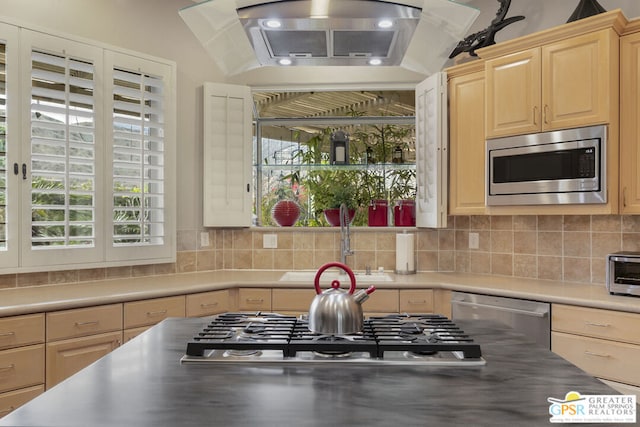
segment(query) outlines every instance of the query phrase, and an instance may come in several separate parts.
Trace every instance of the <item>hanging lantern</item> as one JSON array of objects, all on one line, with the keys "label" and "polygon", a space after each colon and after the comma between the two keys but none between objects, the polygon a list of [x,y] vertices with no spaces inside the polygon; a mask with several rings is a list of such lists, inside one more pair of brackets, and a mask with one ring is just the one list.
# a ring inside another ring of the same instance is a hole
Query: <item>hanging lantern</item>
[{"label": "hanging lantern", "polygon": [[345,164],[349,164],[349,136],[344,132],[339,130],[332,133],[330,141],[331,142],[330,149],[330,164],[334,165]]},{"label": "hanging lantern", "polygon": [[393,163],[397,163],[399,164],[404,163],[404,159],[403,152],[402,148],[400,146],[396,146],[393,152],[392,161]]}]

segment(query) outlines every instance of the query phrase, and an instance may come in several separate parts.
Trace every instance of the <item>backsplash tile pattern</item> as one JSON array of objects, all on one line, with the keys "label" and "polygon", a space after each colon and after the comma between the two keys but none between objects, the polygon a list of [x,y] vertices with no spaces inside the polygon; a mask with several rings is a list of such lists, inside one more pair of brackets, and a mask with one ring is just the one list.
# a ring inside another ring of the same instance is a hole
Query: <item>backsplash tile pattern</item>
[{"label": "backsplash tile pattern", "polygon": [[[449,217],[447,229],[409,229],[415,236],[417,271],[451,271],[600,284],[605,282],[606,254],[618,251],[640,251],[640,216],[577,216],[518,215],[514,216],[463,216]],[[314,229],[234,229],[188,230],[179,231],[177,236],[178,248],[176,263],[0,275],[0,289],[27,286],[51,285],[109,279],[228,269],[316,270],[323,263],[340,260],[340,230],[336,228]],[[351,228],[351,246],[355,254],[348,257],[348,265],[357,270],[384,268],[388,272],[395,269],[395,234],[404,231],[400,228],[355,228]],[[277,234],[277,249],[262,248],[264,234]],[[469,249],[469,233],[478,233],[479,248]],[[209,246],[200,246],[200,232],[209,233]]]}]

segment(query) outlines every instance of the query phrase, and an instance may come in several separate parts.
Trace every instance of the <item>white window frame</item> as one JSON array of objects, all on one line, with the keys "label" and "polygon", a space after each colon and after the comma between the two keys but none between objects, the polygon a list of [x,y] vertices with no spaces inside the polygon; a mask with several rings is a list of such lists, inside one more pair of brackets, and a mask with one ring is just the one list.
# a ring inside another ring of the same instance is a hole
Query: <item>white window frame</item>
[{"label": "white window frame", "polygon": [[21,132],[19,108],[20,110],[20,74],[19,63],[20,59],[19,36],[19,29],[11,25],[0,23],[0,37],[6,45],[6,87],[7,107],[6,164],[7,169],[6,184],[7,189],[6,202],[6,234],[7,244],[5,250],[0,250],[0,270],[17,267],[19,256],[19,223],[20,219],[19,200],[19,180],[21,180],[20,171],[16,176],[12,170],[15,163],[20,169],[21,157],[20,151]]}]

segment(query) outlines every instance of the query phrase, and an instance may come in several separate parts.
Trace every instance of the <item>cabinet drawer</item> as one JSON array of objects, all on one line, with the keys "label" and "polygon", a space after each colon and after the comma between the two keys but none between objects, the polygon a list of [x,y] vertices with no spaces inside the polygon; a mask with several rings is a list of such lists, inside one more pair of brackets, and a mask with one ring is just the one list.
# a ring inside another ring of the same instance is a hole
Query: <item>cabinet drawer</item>
[{"label": "cabinet drawer", "polygon": [[44,344],[40,344],[30,346],[0,351],[0,392],[2,392],[44,383],[44,367],[45,355]]},{"label": "cabinet drawer", "polygon": [[186,295],[186,317],[198,317],[221,313],[229,311],[229,290],[221,290],[219,291],[215,291]]},{"label": "cabinet drawer", "polygon": [[272,305],[273,311],[278,312],[290,311],[295,312],[308,312],[310,306],[316,295],[315,289],[272,289]]},{"label": "cabinet drawer", "polygon": [[128,302],[124,304],[124,328],[126,329],[155,324],[169,317],[185,317],[185,296],[171,297],[161,298],[132,302]]},{"label": "cabinet drawer", "polygon": [[597,377],[625,383],[640,386],[640,370],[638,370],[636,361],[640,359],[640,346],[636,345],[574,335],[557,332],[552,332],[552,351],[566,359],[592,375]]},{"label": "cabinet drawer", "polygon": [[152,327],[150,326],[145,326],[143,327],[135,328],[131,329],[127,329],[123,331],[123,343],[126,343],[144,332],[150,328]]},{"label": "cabinet drawer", "polygon": [[640,314],[572,306],[557,304],[553,304],[552,309],[552,330],[599,338],[640,344]]},{"label": "cabinet drawer", "polygon": [[43,343],[45,338],[45,317],[43,313],[38,314],[0,318],[0,349],[4,349],[32,344]]},{"label": "cabinet drawer", "polygon": [[53,341],[78,337],[108,332],[121,330],[123,323],[123,313],[121,304],[108,305],[46,313],[47,335],[47,341]]},{"label": "cabinet drawer", "polygon": [[122,331],[71,339],[47,344],[46,351],[46,388],[48,389],[109,353],[121,345],[122,339]]},{"label": "cabinet drawer", "polygon": [[417,314],[432,313],[434,312],[433,290],[400,290],[399,295],[400,313],[413,313]]},{"label": "cabinet drawer", "polygon": [[271,311],[271,289],[255,288],[240,288],[238,291],[238,309],[242,311],[266,310]]},{"label": "cabinet drawer", "polygon": [[378,289],[369,296],[371,297],[362,303],[363,311],[366,313],[399,313],[399,297],[398,290]]},{"label": "cabinet drawer", "polygon": [[0,394],[0,418],[1,418],[44,392],[44,385],[37,385],[39,386],[34,386]]}]

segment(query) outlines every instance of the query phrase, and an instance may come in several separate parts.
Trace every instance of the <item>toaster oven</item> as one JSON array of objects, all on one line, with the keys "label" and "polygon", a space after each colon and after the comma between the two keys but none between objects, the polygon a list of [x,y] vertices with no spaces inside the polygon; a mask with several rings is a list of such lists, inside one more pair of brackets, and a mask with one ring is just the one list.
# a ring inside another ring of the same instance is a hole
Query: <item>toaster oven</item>
[{"label": "toaster oven", "polygon": [[616,294],[640,296],[640,252],[618,252],[608,255],[607,259],[606,280],[606,285],[610,294]]}]

